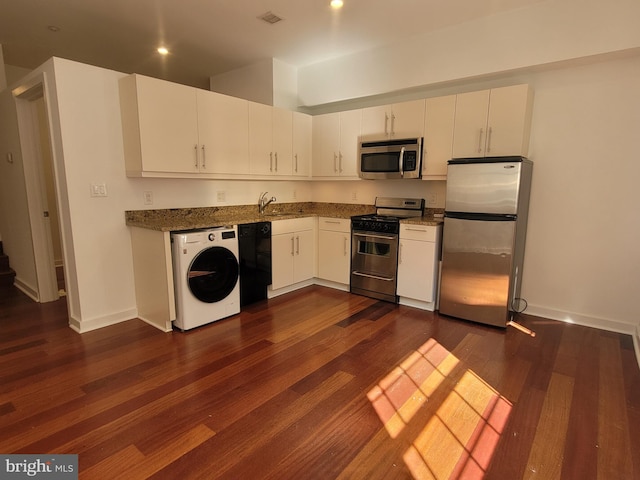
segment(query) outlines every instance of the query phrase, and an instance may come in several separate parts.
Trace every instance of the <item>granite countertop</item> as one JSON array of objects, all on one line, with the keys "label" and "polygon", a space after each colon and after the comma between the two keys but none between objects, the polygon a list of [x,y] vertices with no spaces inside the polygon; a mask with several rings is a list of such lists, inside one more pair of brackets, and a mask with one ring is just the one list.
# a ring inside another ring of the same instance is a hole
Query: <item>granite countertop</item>
[{"label": "granite countertop", "polygon": [[[376,208],[372,205],[311,202],[302,202],[298,203],[282,203],[268,206],[264,215],[259,214],[257,205],[244,205],[224,207],[207,207],[125,211],[126,225],[160,231],[179,231],[265,221],[270,221],[317,216],[348,219],[352,216],[374,213]],[[438,209],[425,209],[425,215],[401,220],[401,223],[406,223],[428,225],[438,225],[442,224],[442,219],[433,217],[434,213],[440,213]]]}]

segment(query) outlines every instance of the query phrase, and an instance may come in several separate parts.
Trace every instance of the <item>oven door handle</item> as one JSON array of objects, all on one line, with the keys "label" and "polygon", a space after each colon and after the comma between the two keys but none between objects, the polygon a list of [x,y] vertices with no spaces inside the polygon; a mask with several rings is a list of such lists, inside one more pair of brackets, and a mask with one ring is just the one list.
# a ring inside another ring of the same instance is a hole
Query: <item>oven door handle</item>
[{"label": "oven door handle", "polygon": [[373,234],[361,233],[353,232],[353,235],[359,237],[366,237],[382,239],[389,240],[394,240],[398,237],[396,236],[389,236]]},{"label": "oven door handle", "polygon": [[353,271],[352,274],[355,275],[385,281],[393,281],[395,277],[383,277],[364,273],[356,271]]}]

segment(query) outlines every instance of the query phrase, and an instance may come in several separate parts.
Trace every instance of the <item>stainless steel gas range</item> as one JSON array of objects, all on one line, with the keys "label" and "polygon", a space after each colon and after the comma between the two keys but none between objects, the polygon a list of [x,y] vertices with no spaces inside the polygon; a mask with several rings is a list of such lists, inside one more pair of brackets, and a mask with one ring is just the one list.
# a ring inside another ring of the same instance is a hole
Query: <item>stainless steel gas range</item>
[{"label": "stainless steel gas range", "polygon": [[352,244],[352,250],[350,284],[350,292],[395,303],[399,300],[396,294],[399,233],[400,219],[421,216],[424,208],[424,199],[377,197],[375,203],[377,213],[369,215],[362,215],[351,217]]}]

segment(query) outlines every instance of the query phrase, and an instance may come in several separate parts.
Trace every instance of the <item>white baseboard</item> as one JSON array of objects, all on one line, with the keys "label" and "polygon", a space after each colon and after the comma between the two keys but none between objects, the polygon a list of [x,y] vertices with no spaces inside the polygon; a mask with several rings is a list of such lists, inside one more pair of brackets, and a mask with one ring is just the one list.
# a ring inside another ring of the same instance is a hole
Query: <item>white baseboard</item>
[{"label": "white baseboard", "polygon": [[24,293],[26,295],[36,302],[39,302],[39,297],[37,289],[22,281],[17,275],[14,279],[14,286]]},{"label": "white baseboard", "polygon": [[524,313],[532,315],[579,325],[583,326],[596,328],[609,331],[631,335],[636,331],[637,325],[620,321],[595,317],[576,313],[557,310],[529,304],[529,305]]},{"label": "white baseboard", "polygon": [[113,325],[136,318],[137,318],[137,308],[128,310],[90,319],[89,320],[72,317],[69,318],[69,327],[79,333],[84,333],[101,328]]},{"label": "white baseboard", "polygon": [[305,281],[293,284],[276,290],[272,290],[271,286],[268,287],[267,296],[270,299],[284,294],[289,293],[304,287],[309,286],[315,284],[314,279],[310,279]]},{"label": "white baseboard", "polygon": [[399,300],[399,304],[416,308],[429,311],[435,311],[435,302],[426,302],[418,300],[408,298],[400,296]]},{"label": "white baseboard", "polygon": [[640,325],[638,325],[635,332],[633,336],[634,348],[639,368],[640,368]]},{"label": "white baseboard", "polygon": [[635,353],[637,362],[640,368],[640,324],[636,325],[624,322],[614,320],[588,316],[571,312],[566,312],[533,305],[529,305],[525,313],[536,316],[599,329],[619,333],[631,335],[633,339]]},{"label": "white baseboard", "polygon": [[318,278],[314,278],[314,284],[343,291],[349,292],[350,290],[350,285],[331,281]]}]

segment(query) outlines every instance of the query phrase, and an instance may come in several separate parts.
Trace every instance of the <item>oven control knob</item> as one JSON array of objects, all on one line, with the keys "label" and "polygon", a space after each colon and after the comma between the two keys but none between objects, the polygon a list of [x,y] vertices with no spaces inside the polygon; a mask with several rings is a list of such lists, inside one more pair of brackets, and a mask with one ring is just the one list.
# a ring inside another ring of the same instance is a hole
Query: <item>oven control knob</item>
[{"label": "oven control knob", "polygon": [[213,233],[209,233],[208,237],[209,241],[214,241],[215,239],[215,234]]}]

